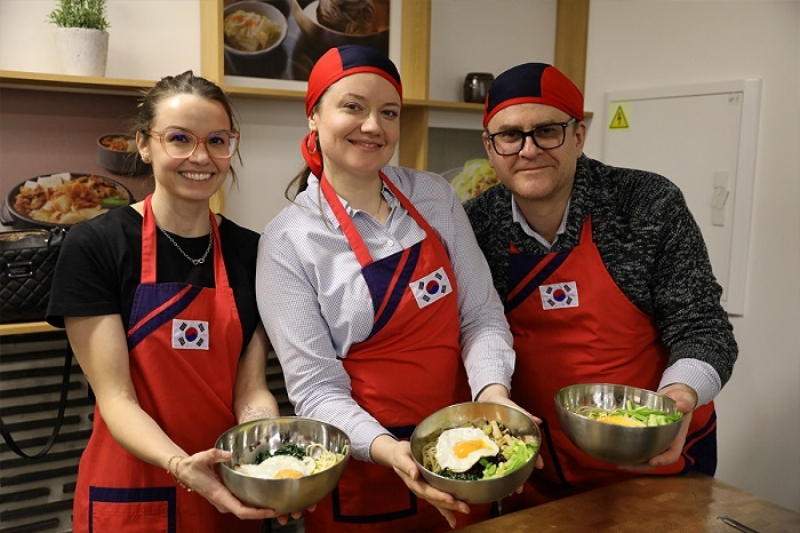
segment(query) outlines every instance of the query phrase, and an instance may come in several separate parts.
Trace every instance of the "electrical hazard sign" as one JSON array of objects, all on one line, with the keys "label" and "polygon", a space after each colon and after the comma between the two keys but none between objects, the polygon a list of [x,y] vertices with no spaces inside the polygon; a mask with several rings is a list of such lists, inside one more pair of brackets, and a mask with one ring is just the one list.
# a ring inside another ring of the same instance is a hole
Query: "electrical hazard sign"
[{"label": "electrical hazard sign", "polygon": [[628,129],[629,125],[624,108],[622,104],[616,104],[611,108],[614,109],[613,113],[613,117],[609,125],[609,129]]}]

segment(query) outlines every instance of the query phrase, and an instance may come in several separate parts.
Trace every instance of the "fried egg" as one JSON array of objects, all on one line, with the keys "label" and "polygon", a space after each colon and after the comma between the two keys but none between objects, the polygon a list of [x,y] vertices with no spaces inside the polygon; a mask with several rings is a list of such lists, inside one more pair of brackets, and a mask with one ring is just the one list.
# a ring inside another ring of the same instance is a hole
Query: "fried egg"
[{"label": "fried egg", "polygon": [[315,467],[315,463],[314,459],[310,457],[306,457],[302,460],[292,456],[286,455],[277,455],[269,458],[256,465],[254,464],[248,464],[240,465],[238,470],[242,473],[251,476],[266,479],[288,479],[304,477],[311,474]]},{"label": "fried egg", "polygon": [[481,429],[472,427],[470,428],[457,428],[446,430],[439,436],[435,451],[435,457],[441,468],[448,469],[453,472],[464,472],[468,470],[483,457],[495,456],[499,451],[498,445],[487,436]]},{"label": "fried egg", "polygon": [[600,422],[608,424],[615,425],[631,427],[645,427],[646,424],[638,420],[633,419],[625,416],[608,416],[596,419]]}]

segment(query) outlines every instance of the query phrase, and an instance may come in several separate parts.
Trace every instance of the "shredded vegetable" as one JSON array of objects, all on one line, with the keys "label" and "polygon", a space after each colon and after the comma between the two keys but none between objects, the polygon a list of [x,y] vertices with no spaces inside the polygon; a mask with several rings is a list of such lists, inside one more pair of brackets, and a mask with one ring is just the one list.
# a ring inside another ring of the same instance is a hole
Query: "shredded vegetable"
[{"label": "shredded vegetable", "polygon": [[627,400],[625,407],[620,407],[609,410],[594,406],[579,406],[572,411],[577,414],[591,419],[613,424],[637,427],[647,427],[668,425],[681,419],[683,414],[678,411],[671,413],[661,410],[653,409],[645,405],[638,405],[629,400]]},{"label": "shredded vegetable", "polygon": [[472,159],[466,161],[461,172],[452,179],[451,184],[460,200],[464,201],[477,196],[499,182],[497,175],[487,159]]},{"label": "shredded vegetable", "polygon": [[496,455],[481,458],[470,468],[463,472],[455,472],[447,468],[442,468],[436,460],[434,451],[440,436],[442,432],[437,433],[423,448],[423,466],[429,470],[444,477],[461,480],[477,480],[494,478],[506,475],[518,469],[528,462],[537,452],[539,445],[538,439],[530,435],[514,436],[508,428],[501,422],[494,420],[489,421],[482,419],[464,423],[464,427],[478,427],[493,441],[498,445],[499,451]]}]

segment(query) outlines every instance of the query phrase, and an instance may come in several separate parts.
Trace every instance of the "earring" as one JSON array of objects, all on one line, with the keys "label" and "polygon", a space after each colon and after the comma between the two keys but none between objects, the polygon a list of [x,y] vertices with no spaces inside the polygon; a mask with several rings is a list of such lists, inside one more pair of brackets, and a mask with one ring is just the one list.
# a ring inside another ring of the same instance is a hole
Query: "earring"
[{"label": "earring", "polygon": [[140,154],[140,156],[142,160],[145,164],[147,164],[151,163],[151,159],[145,156]]},{"label": "earring", "polygon": [[316,131],[311,131],[306,137],[306,147],[309,154],[315,154],[319,148],[319,144]]}]

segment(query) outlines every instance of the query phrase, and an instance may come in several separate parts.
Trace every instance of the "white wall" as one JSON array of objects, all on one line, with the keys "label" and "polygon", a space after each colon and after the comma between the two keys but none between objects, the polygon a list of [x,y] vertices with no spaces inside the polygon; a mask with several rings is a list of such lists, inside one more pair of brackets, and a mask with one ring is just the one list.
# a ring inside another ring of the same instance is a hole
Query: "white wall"
[{"label": "white wall", "polygon": [[[788,0],[592,0],[590,16],[585,108],[594,112],[586,150],[591,157],[601,153],[605,115],[604,98],[607,91],[756,77],[764,79],[746,310],[744,316],[732,319],[741,353],[731,381],[718,398],[720,453],[718,478],[800,512],[800,336],[800,1]],[[434,0],[434,32],[431,98],[457,101],[459,79],[469,70],[487,70],[496,74],[519,61],[552,61],[552,46],[537,45],[541,20],[553,19],[555,0]],[[239,170],[240,186],[228,192],[227,214],[257,231],[285,204],[283,189],[302,163],[297,147],[306,127],[302,104],[236,97],[236,103],[242,117],[244,167]],[[109,0],[109,18],[112,24],[107,76],[152,80],[190,68],[199,69],[199,0]],[[50,26],[44,19],[57,0],[0,0],[0,69],[60,73]],[[491,55],[482,42],[509,42],[509,55]],[[479,128],[479,115],[465,112],[461,121]],[[535,12],[529,17],[519,12],[524,3]],[[445,42],[435,40],[439,24]],[[545,42],[552,42],[554,29]]]},{"label": "white wall", "polygon": [[[532,61],[552,63],[554,59],[557,0],[433,0],[431,17],[432,25],[429,98],[433,100],[452,101],[462,101],[464,75],[470,72],[488,72],[495,75],[519,63]],[[475,118],[475,127],[480,128],[480,115]]]},{"label": "white wall", "polygon": [[796,446],[800,440],[800,3],[795,0],[592,0],[590,14],[585,107],[595,113],[588,138],[586,154],[597,157],[601,152],[606,116],[603,99],[608,91],[760,77],[763,82],[746,307],[744,316],[732,318],[740,353],[732,378],[717,400],[720,459],[717,478],[800,512],[800,455]]},{"label": "white wall", "polygon": [[266,223],[278,213],[288,202],[284,197],[284,191],[291,178],[300,171],[304,163],[300,151],[300,143],[308,128],[303,102],[272,102],[259,99],[236,97],[234,102],[241,119],[242,144],[240,149],[242,157],[243,167],[236,167],[239,185],[228,189],[225,205],[227,215],[239,223],[260,232]]},{"label": "white wall", "polygon": [[[111,25],[108,31],[110,35],[106,77],[148,80],[154,80],[191,69],[198,73],[200,68],[200,14],[197,0],[108,0],[107,19]],[[54,36],[56,26],[48,21],[48,15],[58,4],[58,0],[0,0],[0,70],[52,73],[62,73]]]}]

